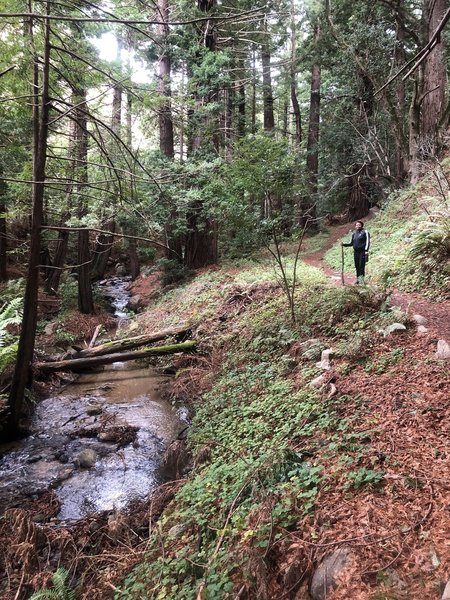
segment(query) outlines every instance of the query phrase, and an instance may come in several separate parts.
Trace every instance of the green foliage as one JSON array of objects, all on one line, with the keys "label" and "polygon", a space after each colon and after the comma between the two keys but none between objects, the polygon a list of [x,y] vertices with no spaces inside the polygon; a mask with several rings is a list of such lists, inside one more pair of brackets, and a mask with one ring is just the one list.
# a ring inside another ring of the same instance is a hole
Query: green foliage
[{"label": "green foliage", "polygon": [[64,568],[60,567],[55,572],[52,577],[52,582],[53,588],[49,589],[43,589],[36,592],[30,597],[30,600],[75,600],[76,598],[75,592],[69,587],[68,578],[69,574]]},{"label": "green foliage", "polygon": [[22,312],[23,302],[22,298],[16,298],[0,307],[0,374],[5,370],[7,366],[14,362],[16,356],[18,345],[18,336],[11,333],[7,328],[13,325],[20,325],[22,318]]},{"label": "green foliage", "polygon": [[346,474],[348,480],[347,489],[352,489],[357,490],[367,485],[369,486],[376,487],[380,484],[384,476],[384,472],[364,468],[360,468],[359,470],[355,471],[351,471]]},{"label": "green foliage", "polygon": [[398,363],[404,356],[404,348],[396,348],[378,358],[375,362],[371,362],[366,365],[365,369],[366,373],[373,373],[380,374],[384,373],[391,367]]},{"label": "green foliage", "polygon": [[187,277],[189,275],[189,271],[183,264],[176,260],[166,259],[168,258],[163,258],[158,261],[158,265],[161,270],[161,274],[160,279],[163,286],[165,286],[183,282]]},{"label": "green foliage", "polygon": [[424,224],[421,231],[413,238],[409,252],[411,259],[418,264],[421,270],[430,277],[436,270],[448,269],[448,265],[450,258],[450,217],[447,213],[446,215],[436,215],[432,222],[429,221]]}]

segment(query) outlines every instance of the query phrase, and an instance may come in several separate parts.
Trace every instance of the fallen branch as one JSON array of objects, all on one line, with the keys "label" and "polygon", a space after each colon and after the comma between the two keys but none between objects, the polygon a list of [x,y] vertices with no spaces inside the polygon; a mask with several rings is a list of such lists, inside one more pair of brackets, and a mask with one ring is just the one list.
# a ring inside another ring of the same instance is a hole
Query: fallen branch
[{"label": "fallen branch", "polygon": [[183,343],[143,349],[137,351],[111,354],[86,358],[73,359],[50,362],[40,362],[34,363],[34,369],[44,372],[53,372],[71,370],[75,371],[116,362],[123,362],[143,358],[181,352],[193,351],[197,345],[197,341],[188,341]]}]

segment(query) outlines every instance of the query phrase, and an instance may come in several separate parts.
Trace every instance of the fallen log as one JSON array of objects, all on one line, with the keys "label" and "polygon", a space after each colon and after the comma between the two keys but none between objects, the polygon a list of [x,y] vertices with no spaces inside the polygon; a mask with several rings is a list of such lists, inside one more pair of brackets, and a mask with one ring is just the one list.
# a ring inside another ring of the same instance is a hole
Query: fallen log
[{"label": "fallen log", "polygon": [[[189,327],[184,326],[177,328],[171,328],[159,331],[152,334],[145,334],[128,338],[113,340],[97,346],[83,349],[73,353],[70,356],[71,359],[87,358],[105,355],[132,349],[165,339],[167,337],[178,335],[189,332]],[[64,359],[70,357],[65,355]]]},{"label": "fallen log", "polygon": [[40,362],[34,363],[34,369],[44,372],[51,372],[71,370],[76,371],[115,362],[124,362],[136,359],[175,353],[193,351],[197,345],[197,341],[187,341],[183,343],[142,349],[136,351],[110,354],[84,358],[77,358],[65,360],[49,362]]}]

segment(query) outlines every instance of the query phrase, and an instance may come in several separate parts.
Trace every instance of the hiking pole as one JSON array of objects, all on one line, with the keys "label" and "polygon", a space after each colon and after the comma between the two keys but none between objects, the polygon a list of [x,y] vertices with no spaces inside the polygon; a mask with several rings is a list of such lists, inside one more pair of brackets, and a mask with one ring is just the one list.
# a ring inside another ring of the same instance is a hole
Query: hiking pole
[{"label": "hiking pole", "polygon": [[341,246],[341,278],[342,286],[346,285],[345,284],[344,277],[344,248],[342,244]]}]

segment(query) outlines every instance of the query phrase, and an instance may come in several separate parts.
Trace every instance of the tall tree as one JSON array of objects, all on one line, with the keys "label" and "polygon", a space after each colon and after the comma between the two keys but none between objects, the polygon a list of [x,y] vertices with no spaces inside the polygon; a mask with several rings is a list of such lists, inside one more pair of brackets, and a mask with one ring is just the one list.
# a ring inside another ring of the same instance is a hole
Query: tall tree
[{"label": "tall tree", "polygon": [[[11,385],[8,404],[7,435],[14,437],[19,427],[26,387],[30,384],[31,374],[31,365],[34,351],[37,319],[37,307],[39,276],[39,269],[41,246],[41,231],[43,219],[49,122],[50,102],[50,22],[47,18],[43,23],[44,32],[43,57],[39,56],[33,52],[33,93],[32,97],[33,145],[32,192],[32,215],[26,289],[25,291],[23,317],[15,368]],[[30,43],[34,37],[34,24],[31,18],[29,24]],[[47,15],[50,15],[50,2],[46,2]],[[32,47],[37,47],[33,42]]]}]

